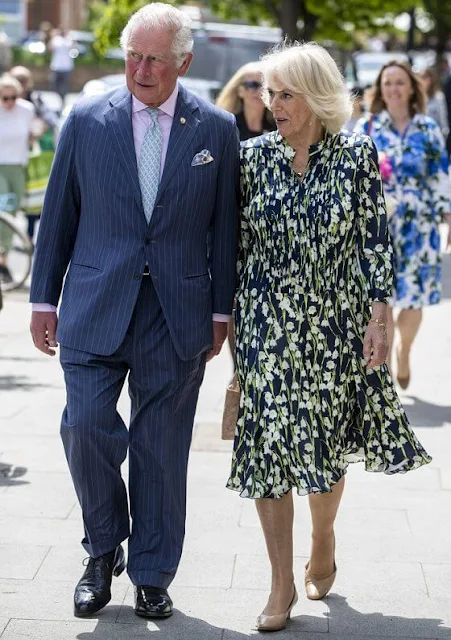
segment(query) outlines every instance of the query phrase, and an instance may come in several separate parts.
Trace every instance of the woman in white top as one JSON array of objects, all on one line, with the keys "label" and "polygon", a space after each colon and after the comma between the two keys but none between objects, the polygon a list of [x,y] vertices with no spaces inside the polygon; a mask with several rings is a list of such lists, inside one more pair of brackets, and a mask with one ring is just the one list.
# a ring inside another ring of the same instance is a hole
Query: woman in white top
[{"label": "woman in white top", "polygon": [[[14,194],[16,206],[12,212],[14,215],[23,196],[25,185],[25,171],[28,160],[29,146],[35,112],[34,106],[30,103],[21,99],[22,87],[15,78],[5,75],[0,78],[0,196],[8,194]],[[11,276],[7,267],[7,256],[11,246],[12,237],[2,225],[0,229],[0,281],[10,281]]]},{"label": "woman in white top", "polygon": [[434,68],[427,68],[420,73],[428,98],[426,114],[439,124],[443,136],[445,140],[447,139],[449,128],[447,108],[445,96],[439,87],[439,82],[437,74]]},{"label": "woman in white top", "polygon": [[51,59],[50,68],[53,74],[53,79],[54,89],[61,97],[64,105],[65,94],[67,94],[70,75],[74,67],[74,61],[71,55],[73,47],[73,43],[71,39],[64,30],[55,30],[49,46],[52,55]]}]

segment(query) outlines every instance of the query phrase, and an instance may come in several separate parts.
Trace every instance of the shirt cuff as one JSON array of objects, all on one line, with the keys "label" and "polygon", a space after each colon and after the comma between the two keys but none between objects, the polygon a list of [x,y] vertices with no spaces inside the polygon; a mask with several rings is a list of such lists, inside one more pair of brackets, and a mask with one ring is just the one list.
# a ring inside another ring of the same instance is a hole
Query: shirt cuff
[{"label": "shirt cuff", "polygon": [[46,303],[32,303],[32,311],[41,312],[56,312],[58,308],[53,305]]},{"label": "shirt cuff", "polygon": [[230,315],[221,314],[217,313],[213,313],[213,321],[216,322],[223,322],[228,323],[232,318],[232,316]]}]

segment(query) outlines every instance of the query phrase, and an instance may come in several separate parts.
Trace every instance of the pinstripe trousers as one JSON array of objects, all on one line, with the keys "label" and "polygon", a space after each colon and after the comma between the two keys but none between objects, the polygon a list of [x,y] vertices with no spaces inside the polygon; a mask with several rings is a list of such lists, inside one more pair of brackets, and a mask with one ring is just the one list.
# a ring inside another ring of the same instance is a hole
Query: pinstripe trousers
[{"label": "pinstripe trousers", "polygon": [[[150,277],[143,277],[141,287],[130,325],[120,348],[110,356],[101,356],[61,347],[61,362],[65,377],[67,400],[62,419],[61,434],[71,474],[83,514],[85,534],[82,544],[91,557],[97,557],[112,550],[129,535],[128,572],[132,583],[167,588],[175,575],[181,555],[185,529],[187,465],[197,399],[205,368],[206,354],[189,361],[181,361],[173,346],[162,310]],[[127,374],[131,404],[130,426],[128,430],[117,410],[117,402]],[[129,451],[129,513],[126,488],[121,475],[120,468]]]}]

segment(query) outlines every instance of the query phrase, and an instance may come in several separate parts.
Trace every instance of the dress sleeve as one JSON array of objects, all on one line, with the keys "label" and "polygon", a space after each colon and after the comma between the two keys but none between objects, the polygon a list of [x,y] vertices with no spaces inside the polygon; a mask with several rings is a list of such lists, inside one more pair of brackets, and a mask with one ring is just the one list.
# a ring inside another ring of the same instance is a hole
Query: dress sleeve
[{"label": "dress sleeve", "polygon": [[429,142],[427,152],[428,157],[427,159],[429,182],[433,206],[435,214],[441,216],[451,212],[451,182],[448,172],[448,157],[443,138],[438,124],[431,121],[429,131]]},{"label": "dress sleeve", "polygon": [[358,160],[356,180],[358,225],[357,232],[357,246],[361,269],[366,282],[370,301],[388,302],[391,297],[393,285],[393,269],[392,262],[393,250],[388,231],[386,210],[382,182],[379,170],[377,151],[373,142],[369,137],[365,137],[360,148],[360,155]]},{"label": "dress sleeve", "polygon": [[354,127],[353,132],[356,133],[368,135],[369,121],[370,121],[368,116],[362,116],[356,123]]},{"label": "dress sleeve", "polygon": [[238,285],[245,268],[251,236],[249,225],[247,221],[248,217],[247,210],[249,206],[251,190],[251,168],[254,150],[251,148],[242,145],[240,151],[240,217],[237,264],[237,273]]}]

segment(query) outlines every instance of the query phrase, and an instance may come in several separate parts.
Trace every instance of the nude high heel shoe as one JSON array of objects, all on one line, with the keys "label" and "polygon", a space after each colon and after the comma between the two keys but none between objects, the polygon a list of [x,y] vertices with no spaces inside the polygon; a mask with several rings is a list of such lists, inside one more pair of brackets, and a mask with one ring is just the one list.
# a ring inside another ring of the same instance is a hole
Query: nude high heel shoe
[{"label": "nude high heel shoe", "polygon": [[316,579],[312,576],[309,575],[309,562],[305,568],[305,587],[307,598],[313,600],[320,600],[325,597],[332,587],[336,577],[337,571],[337,566],[334,564],[334,572],[324,579]]},{"label": "nude high heel shoe", "polygon": [[262,614],[258,617],[256,627],[257,631],[264,631],[273,632],[282,630],[286,628],[286,625],[291,616],[291,612],[298,600],[298,596],[295,586],[292,600],[286,612],[280,614],[270,615]]}]

